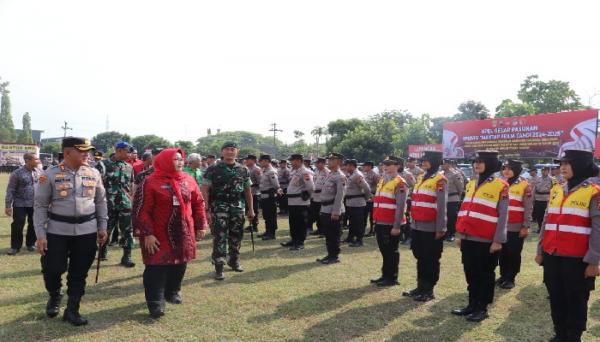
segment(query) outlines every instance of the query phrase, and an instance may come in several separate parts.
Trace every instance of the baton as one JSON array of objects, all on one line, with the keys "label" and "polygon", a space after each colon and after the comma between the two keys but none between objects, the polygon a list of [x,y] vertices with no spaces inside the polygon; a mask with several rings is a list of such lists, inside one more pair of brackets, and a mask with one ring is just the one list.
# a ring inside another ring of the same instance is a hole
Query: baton
[{"label": "baton", "polygon": [[102,245],[99,244],[98,254],[96,270],[95,283],[96,285],[98,282],[99,277],[100,263],[100,258]]}]

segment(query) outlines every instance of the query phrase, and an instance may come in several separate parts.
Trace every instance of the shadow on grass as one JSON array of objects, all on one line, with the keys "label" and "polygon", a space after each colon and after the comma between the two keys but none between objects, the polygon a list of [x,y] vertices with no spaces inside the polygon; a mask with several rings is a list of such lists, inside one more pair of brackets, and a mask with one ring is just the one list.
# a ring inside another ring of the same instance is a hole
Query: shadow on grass
[{"label": "shadow on grass", "polygon": [[[211,287],[220,286],[228,283],[247,284],[254,284],[260,282],[267,282],[285,278],[290,276],[291,274],[311,269],[315,267],[326,267],[316,262],[309,262],[307,263],[303,263],[290,265],[272,266],[266,267],[251,271],[248,271],[231,276],[230,275],[235,273],[226,272],[226,279],[224,282],[216,281],[214,283],[204,284],[203,287]],[[190,279],[186,282],[196,282],[208,276],[205,275],[201,275]]]},{"label": "shadow on grass", "polygon": [[549,339],[554,335],[552,325],[548,300],[546,299],[547,293],[545,286],[541,285],[528,285],[520,290],[516,297],[518,304],[514,305],[510,308],[510,312],[503,323],[496,329],[495,333],[505,337],[508,341],[533,341]]},{"label": "shadow on grass", "polygon": [[316,315],[338,308],[360,298],[364,295],[378,290],[378,288],[373,286],[365,286],[358,288],[354,288],[336,291],[326,291],[313,294],[278,305],[276,311],[270,314],[253,317],[249,319],[249,323],[267,323],[284,318],[295,320],[302,319],[309,316]]},{"label": "shadow on grass", "polygon": [[9,273],[0,273],[0,277],[2,277],[2,279],[7,279],[18,278],[34,276],[40,276],[42,275],[41,271],[41,267],[36,269],[23,270]]}]

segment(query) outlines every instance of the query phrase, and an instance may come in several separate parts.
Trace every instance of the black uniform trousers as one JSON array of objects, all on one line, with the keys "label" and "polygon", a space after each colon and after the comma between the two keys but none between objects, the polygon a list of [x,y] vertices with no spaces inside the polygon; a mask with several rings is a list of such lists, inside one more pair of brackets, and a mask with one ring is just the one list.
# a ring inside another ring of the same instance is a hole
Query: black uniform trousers
[{"label": "black uniform trousers", "polygon": [[391,235],[392,225],[386,225],[376,224],[375,227],[376,237],[380,253],[381,253],[383,260],[381,272],[382,272],[382,277],[389,280],[398,280],[398,273],[400,257],[399,249],[398,248],[400,239],[399,235],[395,236]]},{"label": "black uniform trousers", "polygon": [[367,226],[367,219],[369,224],[370,229],[373,229],[373,202],[368,200],[365,208],[364,223],[365,229]]},{"label": "black uniform trousers", "polygon": [[[258,195],[252,195],[252,200],[254,213],[254,217],[250,222],[250,224],[253,228],[257,228],[258,224],[258,218],[260,202],[260,196]],[[246,206],[246,211],[247,211],[249,207],[247,203]]]},{"label": "black uniform trousers", "polygon": [[309,211],[310,215],[309,227],[311,231],[316,223],[317,231],[318,235],[323,235],[323,229],[320,220],[320,214],[321,204],[322,203],[311,200]]},{"label": "black uniform trousers", "polygon": [[97,233],[88,234],[76,236],[67,236],[47,233],[47,249],[46,254],[41,257],[41,261],[42,271],[46,289],[51,296],[60,295],[61,283],[61,276],[66,270],[67,274],[67,293],[69,297],[80,298],[85,294],[86,279],[90,268],[94,261],[97,248]]},{"label": "black uniform trousers", "polygon": [[460,202],[447,202],[447,236],[455,236],[456,230],[456,225],[457,217],[460,206]]},{"label": "black uniform trousers", "polygon": [[328,254],[326,255],[329,257],[337,258],[340,252],[340,240],[342,232],[341,229],[341,217],[337,220],[332,220],[331,214],[325,213],[321,213],[320,216],[321,223],[323,226],[324,231],[326,240],[326,245]]},{"label": "black uniform trousers", "polygon": [[436,232],[428,232],[412,229],[411,232],[411,248],[413,255],[417,260],[417,272],[418,288],[423,291],[428,292],[432,292],[439,279],[440,271],[440,260],[443,250],[443,239],[435,239]]},{"label": "black uniform trousers", "polygon": [[288,217],[292,242],[295,246],[302,245],[306,239],[308,222],[308,217],[309,205],[288,205]]},{"label": "black uniform trousers", "polygon": [[147,302],[158,302],[163,303],[165,298],[179,293],[181,286],[182,280],[185,274],[187,263],[171,265],[146,265],[143,275],[143,281],[145,293],[145,298]]},{"label": "black uniform trousers", "polygon": [[26,219],[27,219],[26,246],[30,247],[35,245],[36,240],[36,236],[33,224],[33,207],[13,207],[13,220],[11,224],[11,248],[16,249],[20,249],[23,244],[23,228],[24,228]]},{"label": "black uniform trousers", "polygon": [[283,194],[278,197],[278,201],[280,213],[288,213],[288,207],[287,192],[287,188],[282,188]]},{"label": "black uniform trousers", "polygon": [[361,206],[359,207],[346,207],[346,215],[349,221],[349,229],[348,240],[351,241],[362,242],[363,238],[365,234],[365,206]]},{"label": "black uniform trousers", "polygon": [[277,229],[277,209],[276,198],[273,196],[266,198],[261,198],[261,208],[264,220],[265,220],[266,235],[270,236],[274,236]]},{"label": "black uniform trousers", "polygon": [[462,262],[468,286],[467,288],[469,295],[469,305],[479,309],[486,309],[488,304],[492,303],[494,298],[495,280],[495,268],[498,266],[499,252],[494,253],[490,253],[491,242],[479,242],[463,239],[462,238],[461,243]]},{"label": "black uniform trousers", "polygon": [[547,209],[548,201],[536,201],[538,200],[534,201],[534,205],[532,215],[533,220],[538,224],[538,230],[539,230],[543,222],[544,217],[546,209]]},{"label": "black uniform trousers", "polygon": [[411,217],[410,215],[412,203],[410,197],[406,202],[406,212],[405,210],[406,223],[401,227],[403,234],[403,240],[407,240],[410,236],[411,224]]},{"label": "black uniform trousers", "polygon": [[509,280],[514,282],[516,275],[520,272],[521,262],[521,254],[524,243],[524,238],[520,237],[518,232],[509,232],[507,234],[507,242],[503,244],[499,257],[500,275],[502,279]]},{"label": "black uniform trousers", "polygon": [[595,278],[584,278],[585,268],[589,265],[581,258],[554,256],[544,252],[543,257],[544,281],[550,297],[551,315],[556,333],[560,335],[566,335],[567,339],[572,336],[580,336],[582,332],[586,330],[588,303],[590,291],[595,289]]}]

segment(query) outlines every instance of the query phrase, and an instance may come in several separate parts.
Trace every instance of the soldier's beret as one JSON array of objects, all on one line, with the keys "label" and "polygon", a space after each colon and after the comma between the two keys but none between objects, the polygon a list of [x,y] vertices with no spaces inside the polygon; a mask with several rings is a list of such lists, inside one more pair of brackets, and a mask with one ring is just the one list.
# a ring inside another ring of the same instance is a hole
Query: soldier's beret
[{"label": "soldier's beret", "polygon": [[212,154],[209,154],[205,157],[208,159],[209,158],[216,159],[216,156]]},{"label": "soldier's beret", "polygon": [[225,149],[226,148],[239,148],[237,143],[233,141],[227,141],[225,142],[224,142],[221,148],[221,150]]},{"label": "soldier's beret", "polygon": [[248,154],[245,159],[248,160],[257,160],[257,159],[256,155],[250,154]]},{"label": "soldier's beret", "polygon": [[124,141],[119,141],[114,145],[115,149],[130,149],[131,151],[131,146],[128,142]]}]

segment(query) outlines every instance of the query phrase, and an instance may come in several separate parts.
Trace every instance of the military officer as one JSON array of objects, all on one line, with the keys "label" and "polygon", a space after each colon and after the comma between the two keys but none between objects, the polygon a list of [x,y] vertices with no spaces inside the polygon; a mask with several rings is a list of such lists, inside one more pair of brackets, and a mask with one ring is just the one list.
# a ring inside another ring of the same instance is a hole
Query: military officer
[{"label": "military officer", "polygon": [[304,242],[306,238],[308,223],[308,214],[311,196],[314,190],[313,172],[305,167],[302,154],[292,154],[290,158],[292,166],[290,173],[290,180],[287,192],[290,232],[291,240],[285,243],[281,243],[282,246],[291,248],[289,250],[299,250],[304,249]]},{"label": "military officer", "polygon": [[259,163],[262,169],[262,171],[259,185],[261,206],[265,222],[266,232],[261,236],[262,240],[271,240],[275,239],[275,233],[277,229],[277,211],[276,198],[277,194],[281,192],[280,186],[278,180],[277,172],[271,164],[271,155],[261,155],[259,158]]},{"label": "military officer", "polygon": [[327,254],[325,257],[317,259],[317,262],[327,265],[339,262],[340,244],[341,230],[340,219],[345,210],[343,203],[345,192],[345,188],[347,180],[340,169],[344,156],[338,153],[330,153],[328,160],[328,167],[330,171],[325,180],[321,195],[321,213],[320,218],[325,234],[326,240]]},{"label": "military officer", "polygon": [[358,163],[356,159],[348,159],[344,161],[348,175],[345,192],[345,204],[346,214],[349,220],[349,233],[346,240],[350,247],[363,247],[363,239],[365,232],[365,220],[367,199],[371,199],[371,190],[362,173],[357,169]]}]

